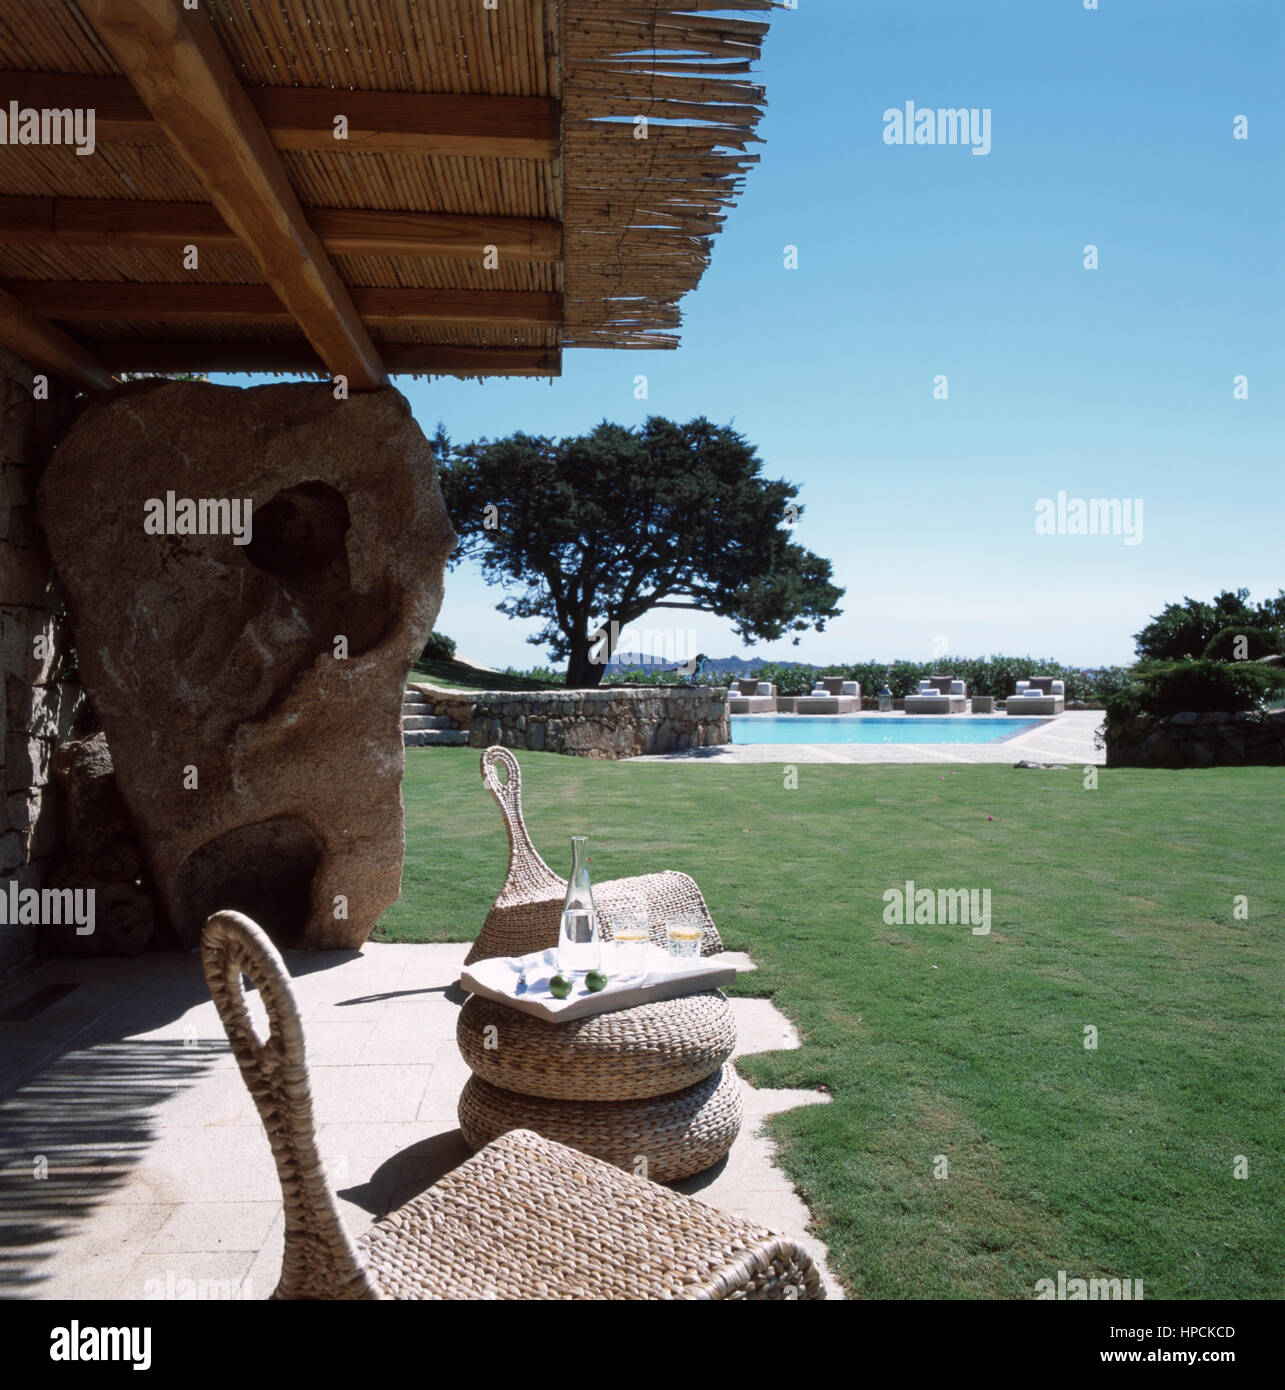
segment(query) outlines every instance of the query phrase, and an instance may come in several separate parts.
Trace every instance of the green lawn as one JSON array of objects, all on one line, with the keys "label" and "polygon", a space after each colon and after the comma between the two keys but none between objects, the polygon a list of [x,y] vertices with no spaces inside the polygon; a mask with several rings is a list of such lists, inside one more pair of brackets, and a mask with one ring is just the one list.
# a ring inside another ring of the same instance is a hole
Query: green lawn
[{"label": "green lawn", "polygon": [[407,682],[421,681],[445,688],[490,691],[521,691],[549,689],[551,683],[501,672],[487,671],[457,659],[428,659],[422,658],[413,663]]},{"label": "green lawn", "polygon": [[[709,766],[611,763],[523,753],[526,813],[534,842],[554,867],[565,872],[572,832],[589,833],[597,878],[679,867],[697,878],[729,947],[750,950],[760,969],[739,982],[737,993],[770,996],[799,1027],[805,1046],[737,1064],[753,1085],[828,1088],[833,1102],[779,1115],[771,1127],[849,1291],[868,1297],[1031,1297],[1036,1279],[1101,1275],[1144,1280],[1146,1297],[1277,1297],[1282,1263],[1282,844],[1285,774],[1276,769],[1101,772],[1097,790],[1086,790],[1080,773],[977,768],[800,765],[797,790],[786,790],[780,765]],[[407,750],[407,855],[403,897],[379,924],[383,940],[463,940],[474,936],[502,880],[507,850],[498,812],[481,785],[475,749]],[[992,889],[992,934],[977,937],[965,926],[885,926],[883,892],[909,879],[928,887]],[[1248,897],[1248,920],[1234,917],[1235,895]],[[1098,1029],[1098,1049],[1084,1048],[1085,1025]],[[949,1177],[934,1178],[936,1156],[947,1156]],[[1237,1155],[1248,1159],[1247,1179],[1232,1176]]]}]

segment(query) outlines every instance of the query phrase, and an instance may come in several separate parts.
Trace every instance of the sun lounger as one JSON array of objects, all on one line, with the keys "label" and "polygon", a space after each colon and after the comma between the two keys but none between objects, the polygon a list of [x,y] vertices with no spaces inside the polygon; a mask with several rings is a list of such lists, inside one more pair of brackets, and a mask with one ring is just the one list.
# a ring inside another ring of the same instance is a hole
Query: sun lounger
[{"label": "sun lounger", "polygon": [[1019,717],[1050,716],[1065,712],[1065,685],[1063,681],[1048,677],[1034,677],[1028,680],[1017,681],[1015,693],[1006,700],[1006,714]]},{"label": "sun lounger", "polygon": [[811,694],[796,698],[794,707],[796,714],[847,714],[861,711],[861,688],[858,682],[845,680],[841,677],[823,677],[818,679]]},{"label": "sun lounger", "polygon": [[963,713],[967,711],[968,705],[965,682],[946,676],[936,676],[920,680],[917,692],[905,698],[904,707],[906,714],[925,714],[934,715]]},{"label": "sun lounger", "polygon": [[730,714],[751,714],[775,712],[777,708],[777,688],[774,684],[752,680],[736,680],[729,685],[728,704]]}]

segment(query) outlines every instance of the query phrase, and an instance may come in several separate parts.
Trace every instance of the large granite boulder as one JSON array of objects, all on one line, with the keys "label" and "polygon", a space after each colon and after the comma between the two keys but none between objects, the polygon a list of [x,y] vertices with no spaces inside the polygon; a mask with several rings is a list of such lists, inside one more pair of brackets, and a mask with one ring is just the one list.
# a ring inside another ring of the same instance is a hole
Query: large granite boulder
[{"label": "large granite boulder", "polygon": [[196,382],[148,382],[122,389],[85,409],[58,446],[38,492],[42,523],[69,603],[80,673],[108,737],[120,792],[140,835],[160,904],[184,941],[194,943],[209,912],[234,907],[261,922],[281,944],[310,948],[356,947],[399,893],[403,846],[401,706],[405,675],[431,630],[440,605],[445,562],[455,540],[439,491],[431,450],[401,394],[390,388],[337,401],[327,385],[272,385],[245,390]]}]

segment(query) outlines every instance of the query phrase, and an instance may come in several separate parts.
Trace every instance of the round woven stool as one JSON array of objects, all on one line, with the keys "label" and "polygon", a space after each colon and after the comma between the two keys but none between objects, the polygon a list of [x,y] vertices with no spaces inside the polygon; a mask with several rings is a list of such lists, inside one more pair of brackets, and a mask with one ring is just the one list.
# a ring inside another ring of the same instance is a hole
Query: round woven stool
[{"label": "round woven stool", "polygon": [[470,995],[460,1013],[456,1031],[460,1051],[473,1073],[494,1086],[526,1096],[563,1100],[620,1101],[665,1096],[711,1077],[733,1052],[736,1037],[734,1016],[727,998],[717,989],[562,1023],[550,1023],[477,995]]},{"label": "round woven stool", "polygon": [[474,1075],[466,1084],[458,1104],[462,1136],[475,1151],[511,1129],[529,1129],[653,1181],[670,1182],[701,1172],[724,1157],[738,1134],[743,1116],[739,1077],[729,1062],[700,1082],[673,1093],[644,1099],[581,1101],[535,1097],[500,1088]]}]

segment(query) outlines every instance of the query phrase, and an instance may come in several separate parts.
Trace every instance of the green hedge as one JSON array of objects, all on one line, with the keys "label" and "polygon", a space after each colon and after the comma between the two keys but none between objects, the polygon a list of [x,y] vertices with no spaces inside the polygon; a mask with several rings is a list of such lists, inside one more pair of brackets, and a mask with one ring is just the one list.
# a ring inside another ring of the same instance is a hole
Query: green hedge
[{"label": "green hedge", "polygon": [[1003,699],[1013,694],[1018,680],[1041,674],[1064,681],[1067,699],[1101,704],[1108,695],[1124,687],[1128,679],[1128,668],[1112,667],[1091,673],[1046,659],[994,656],[986,658],[949,657],[929,662],[895,661],[891,663],[872,662],[800,668],[767,664],[755,673],[756,678],[776,684],[780,695],[807,694],[813,687],[815,676],[836,676],[860,682],[863,696],[876,696],[886,680],[895,698],[902,698],[916,690],[921,679],[944,674],[964,681],[969,695],[988,695]]},{"label": "green hedge", "polygon": [[[1252,662],[1261,660],[1264,656],[1282,653],[1283,646],[1280,633],[1269,629],[1252,627],[1229,627],[1221,631],[1210,640],[1203,653],[1204,659],[1224,661],[1248,660]],[[1237,650],[1243,637],[1246,655],[1238,657]]]},{"label": "green hedge", "polygon": [[1204,659],[1185,661],[1143,661],[1135,667],[1129,683],[1104,701],[1110,721],[1120,721],[1142,713],[1163,717],[1185,712],[1243,712],[1261,708],[1269,697],[1285,688],[1285,669],[1253,663]]}]

